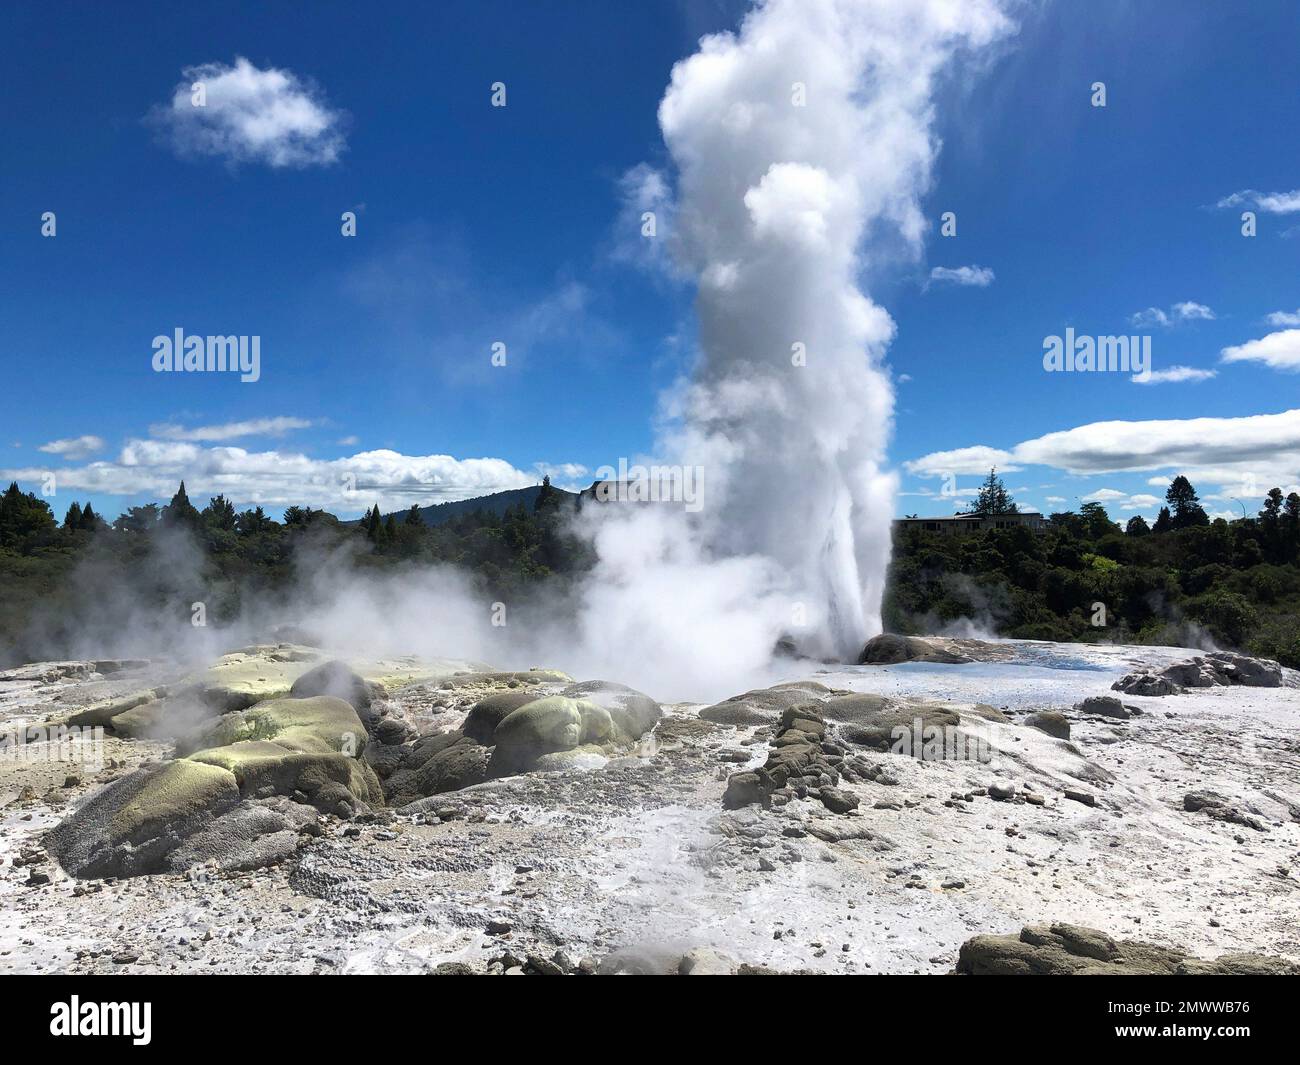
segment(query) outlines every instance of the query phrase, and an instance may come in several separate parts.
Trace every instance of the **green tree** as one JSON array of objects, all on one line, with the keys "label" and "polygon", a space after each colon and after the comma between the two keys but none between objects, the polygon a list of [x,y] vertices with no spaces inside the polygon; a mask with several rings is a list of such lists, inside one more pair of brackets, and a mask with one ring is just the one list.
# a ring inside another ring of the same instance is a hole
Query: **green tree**
[{"label": "green tree", "polygon": [[1162,507],[1159,512],[1155,523],[1152,529],[1153,533],[1160,534],[1168,532],[1173,528],[1172,518],[1168,507]]},{"label": "green tree", "polygon": [[1280,488],[1274,487],[1266,496],[1262,508],[1258,513],[1260,529],[1267,557],[1272,561],[1282,561],[1287,555],[1282,522],[1284,499]]},{"label": "green tree", "polygon": [[75,531],[80,529],[82,525],[82,509],[78,503],[74,501],[67,510],[63,523],[63,528],[68,531]]},{"label": "green tree", "polygon": [[1149,535],[1151,530],[1145,519],[1140,515],[1134,515],[1128,522],[1125,530],[1127,535],[1135,537]]},{"label": "green tree", "polygon": [[238,514],[236,521],[236,530],[241,536],[252,537],[269,530],[275,524],[265,513],[263,508],[259,505],[251,510],[246,510]]},{"label": "green tree", "polygon": [[183,479],[176,492],[169,503],[163,510],[161,516],[162,522],[170,526],[183,526],[195,529],[201,522],[201,516],[195,507],[191,504],[186,491]]},{"label": "green tree", "polygon": [[158,523],[160,515],[160,509],[157,504],[151,503],[146,505],[131,507],[113,522],[113,528],[122,532],[136,534],[150,533]]},{"label": "green tree", "polygon": [[534,512],[539,514],[552,513],[558,510],[561,500],[561,493],[551,485],[549,475],[545,475],[539,492],[534,502]]},{"label": "green tree", "polygon": [[409,526],[422,526],[423,524],[418,504],[412,504],[404,519],[404,525]]},{"label": "green tree", "polygon": [[1283,513],[1280,521],[1284,551],[1284,557],[1289,561],[1296,562],[1300,561],[1300,494],[1292,492],[1287,495],[1283,507]]},{"label": "green tree", "polygon": [[986,478],[982,483],[976,498],[967,512],[973,514],[993,514],[1018,513],[1018,508],[1003,481],[996,473],[996,468],[992,468]]},{"label": "green tree", "polygon": [[1189,480],[1185,476],[1179,475],[1172,481],[1166,494],[1166,500],[1170,507],[1172,519],[1172,528],[1177,529],[1208,525],[1210,520],[1199,501],[1197,493]]},{"label": "green tree", "polygon": [[208,504],[201,513],[201,517],[205,525],[214,530],[235,531],[237,515],[233,503],[222,494],[215,497],[211,497]]},{"label": "green tree", "polygon": [[1118,532],[1118,527],[1111,521],[1103,504],[1096,501],[1090,501],[1082,504],[1080,511],[1080,515],[1083,520],[1087,536],[1092,539],[1098,539],[1105,535]]},{"label": "green tree", "polygon": [[33,549],[47,535],[56,529],[57,524],[50,506],[32,493],[23,493],[14,481],[0,498],[0,546],[25,553]]}]

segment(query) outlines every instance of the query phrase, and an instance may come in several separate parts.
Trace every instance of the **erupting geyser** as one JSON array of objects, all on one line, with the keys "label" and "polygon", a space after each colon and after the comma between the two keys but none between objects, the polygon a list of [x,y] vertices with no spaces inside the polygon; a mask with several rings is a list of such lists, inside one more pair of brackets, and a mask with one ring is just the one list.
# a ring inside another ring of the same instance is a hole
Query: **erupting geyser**
[{"label": "erupting geyser", "polygon": [[882,259],[885,246],[915,252],[927,227],[917,202],[928,186],[937,144],[931,132],[936,81],[957,53],[986,47],[1012,28],[997,4],[986,0],[848,2],[844,0],[769,0],[747,15],[739,31],[705,37],[697,53],[677,64],[658,116],[676,171],[673,237],[676,257],[697,279],[701,356],[693,379],[674,403],[680,422],[666,448],[704,471],[705,503],[691,531],[702,557],[752,560],[745,615],[776,631],[790,632],[804,651],[833,658],[856,655],[866,637],[878,630],[896,478],[884,466],[894,397],[882,360],[895,324],[860,288],[860,277]]}]

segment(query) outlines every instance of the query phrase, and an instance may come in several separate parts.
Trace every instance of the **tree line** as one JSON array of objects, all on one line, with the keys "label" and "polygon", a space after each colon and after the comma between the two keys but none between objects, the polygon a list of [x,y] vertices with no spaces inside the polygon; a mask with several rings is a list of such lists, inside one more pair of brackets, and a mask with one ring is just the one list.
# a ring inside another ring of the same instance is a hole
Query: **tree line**
[{"label": "tree line", "polygon": [[[1045,533],[1017,526],[951,536],[910,526],[896,536],[884,607],[886,627],[901,632],[933,631],[971,618],[1002,637],[1064,641],[1194,644],[1209,642],[1271,657],[1300,669],[1300,495],[1271,489],[1257,515],[1230,520],[1208,516],[1191,481],[1178,475],[1167,488],[1165,502],[1153,524],[1136,515],[1121,527],[1098,501],[1085,502],[1077,511],[1050,514]],[[1015,505],[995,471],[991,471],[967,513],[1011,512]]]},{"label": "tree line", "polygon": [[[1121,528],[1098,501],[1049,516],[1043,534],[1019,526],[954,536],[911,527],[896,535],[884,606],[886,628],[899,632],[931,632],[973,618],[998,635],[1028,639],[1186,644],[1207,640],[1278,659],[1300,669],[1300,496],[1271,489],[1257,515],[1231,521],[1208,516],[1188,478],[1178,476],[1169,484],[1165,504],[1153,524],[1134,516]],[[595,563],[590,545],[567,530],[566,512],[575,502],[545,481],[533,505],[516,505],[499,514],[484,510],[460,514],[439,525],[425,525],[417,508],[385,514],[374,504],[359,522],[344,522],[325,510],[290,505],[277,522],[259,506],[240,511],[222,494],[195,508],[182,483],[167,505],[133,506],[110,523],[86,504],[71,503],[61,524],[45,500],[12,484],[0,497],[0,573],[6,608],[0,612],[0,661],[11,665],[43,654],[112,596],[98,593],[107,572],[149,604],[202,597],[214,622],[235,617],[250,594],[291,585],[299,564],[343,551],[358,568],[440,563],[455,565],[472,574],[485,594],[504,601],[544,582],[579,580]],[[200,562],[197,578],[158,561],[160,547],[176,529],[195,547]],[[1013,512],[1016,504],[992,470],[969,512]]]}]

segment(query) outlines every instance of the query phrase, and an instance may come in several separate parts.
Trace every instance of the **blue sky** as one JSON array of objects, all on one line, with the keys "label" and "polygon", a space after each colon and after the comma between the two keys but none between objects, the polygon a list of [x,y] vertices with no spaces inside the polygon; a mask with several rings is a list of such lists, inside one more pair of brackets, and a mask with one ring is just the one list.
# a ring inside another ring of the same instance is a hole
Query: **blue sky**
[{"label": "blue sky", "polygon": [[[0,198],[3,382],[0,404],[0,471],[35,490],[52,470],[56,513],[87,497],[105,514],[168,494],[181,474],[199,503],[218,491],[277,512],[295,500],[357,514],[379,496],[388,508],[518,486],[551,469],[562,484],[586,484],[596,468],[652,449],[657,398],[691,364],[693,287],[626,254],[639,237],[622,178],[637,165],[667,166],[655,112],[674,62],[693,52],[700,34],[734,27],[746,4],[475,3],[383,6],[383,16],[341,5],[134,5],[137,18],[90,5],[7,4],[3,15]],[[1267,488],[1300,483],[1300,332],[1300,193],[1300,96],[1295,92],[1300,11],[1294,4],[1101,3],[1024,6],[1018,32],[986,70],[957,77],[936,100],[936,132],[944,144],[922,209],[934,224],[919,259],[875,259],[863,286],[898,324],[888,360],[898,386],[892,457],[902,476],[898,513],[949,513],[965,497],[940,494],[946,474],[963,494],[995,460],[1024,505],[1061,510],[1099,493],[1116,517],[1154,513],[1155,482],[1188,471],[1216,513],[1255,507]],[[245,57],[255,86],[317,132],[269,139],[165,116],[188,67],[219,76]],[[1149,334],[1156,373],[1183,366],[1214,377],[1139,384],[1123,373],[1044,373],[1043,338],[1070,328],[1080,335]],[[261,378],[152,372],[152,338],[176,330],[261,337]],[[984,284],[961,284],[930,272],[982,266]],[[1240,213],[1256,209],[1258,236],[1242,237]],[[957,237],[939,236],[941,212],[957,213]],[[340,235],[341,212],[356,212],[357,236]],[[1093,82],[1106,83],[1107,107],[1090,106]],[[491,85],[505,82],[508,106],[491,107]],[[339,482],[351,470],[361,490],[340,498]],[[506,366],[490,365],[493,342],[506,344]],[[56,213],[57,236],[40,234],[45,211]]]}]

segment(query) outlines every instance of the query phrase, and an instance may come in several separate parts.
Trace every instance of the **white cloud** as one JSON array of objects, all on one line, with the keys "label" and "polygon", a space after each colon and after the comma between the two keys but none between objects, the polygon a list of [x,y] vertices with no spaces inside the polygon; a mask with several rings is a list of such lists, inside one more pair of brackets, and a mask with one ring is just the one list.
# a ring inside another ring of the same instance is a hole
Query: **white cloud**
[{"label": "white cloud", "polygon": [[1020,466],[1011,465],[1013,458],[1010,452],[985,446],[974,446],[952,450],[932,453],[916,460],[904,462],[904,468],[910,473],[922,476],[937,476],[967,474],[987,474],[990,469],[995,467],[1003,472],[1019,472]]},{"label": "white cloud", "polygon": [[[335,162],[344,149],[343,114],[328,107],[319,89],[290,71],[276,68],[259,69],[243,57],[237,57],[233,66],[215,62],[184,68],[184,80],[175,87],[170,102],[152,109],[148,119],[165,134],[174,150],[181,156],[217,156],[232,164],[261,162],[274,168],[325,165]],[[202,106],[195,105],[193,85],[201,84],[206,97]]]},{"label": "white cloud", "polygon": [[950,282],[960,286],[988,287],[996,279],[992,268],[975,265],[964,265],[956,268],[940,267],[934,267],[931,271],[929,277],[930,282]]},{"label": "white cloud", "polygon": [[102,450],[105,444],[102,438],[92,435],[85,435],[74,438],[60,439],[39,446],[38,450],[45,453],[57,455],[73,461],[79,461]]},{"label": "white cloud", "polygon": [[1212,309],[1205,305],[1192,301],[1184,301],[1173,304],[1174,315],[1180,320],[1214,320],[1216,316]]},{"label": "white cloud", "polygon": [[1217,376],[1217,371],[1201,369],[1179,365],[1174,365],[1161,370],[1149,370],[1144,373],[1130,377],[1133,383],[1148,385],[1176,382],[1208,380]]},{"label": "white cloud", "polygon": [[1229,362],[1257,361],[1275,369],[1300,373],[1300,329],[1287,329],[1235,346],[1224,347],[1221,352],[1222,361]]},{"label": "white cloud", "polygon": [[1279,311],[1270,313],[1265,319],[1269,325],[1281,327],[1291,327],[1300,326],[1300,309],[1294,312]]},{"label": "white cloud", "polygon": [[345,446],[343,447],[355,446],[359,441],[359,437],[352,435],[348,435],[336,441],[337,446]]},{"label": "white cloud", "polygon": [[1193,301],[1181,301],[1173,304],[1168,312],[1156,307],[1149,307],[1130,316],[1130,324],[1140,328],[1160,327],[1165,328],[1179,322],[1216,319],[1215,313],[1209,306]]},{"label": "white cloud", "polygon": [[1046,502],[1054,504],[1059,504],[1067,502],[1066,497],[1052,496],[1048,496],[1044,498]]},{"label": "white cloud", "polygon": [[552,482],[560,486],[567,486],[572,485],[585,479],[590,480],[590,471],[588,467],[582,464],[574,463],[565,463],[555,464],[539,462],[533,465],[539,477],[549,476]]},{"label": "white cloud", "polygon": [[1270,460],[1286,451],[1300,451],[1300,409],[1269,415],[1135,421],[1112,421],[1092,423],[1064,431],[1051,433],[1016,445],[1010,453],[1016,462],[1048,465],[1076,473],[1099,473]]},{"label": "white cloud", "polygon": [[1130,316],[1130,324],[1140,328],[1148,328],[1154,326],[1167,327],[1170,323],[1169,316],[1161,309],[1154,307],[1149,307]]},{"label": "white cloud", "polygon": [[262,436],[279,437],[290,431],[309,427],[314,424],[311,420],[284,416],[277,416],[215,425],[186,428],[176,424],[166,423],[150,425],[150,435],[162,439],[178,441],[203,442],[220,442],[251,436]]},{"label": "white cloud", "polygon": [[1143,493],[1136,494],[1114,489],[1104,488],[1080,496],[1080,500],[1099,502],[1105,504],[1117,504],[1119,509],[1132,511],[1139,510],[1149,510],[1160,505],[1161,501],[1157,496]]},{"label": "white cloud", "polygon": [[[1010,464],[1047,466],[1081,475],[1138,471],[1167,471],[1184,474],[1196,482],[1216,486],[1247,483],[1258,485],[1262,491],[1273,485],[1291,484],[1300,478],[1300,408],[1275,414],[1138,421],[1114,421],[1091,423],[1022,442],[1007,450],[978,446],[933,453],[903,464],[908,471],[921,476],[984,471],[995,462],[1002,469],[1016,468]],[[1154,477],[1146,483],[1156,486],[1168,485],[1169,476]]]},{"label": "white cloud", "polygon": [[1300,189],[1286,192],[1263,193],[1249,188],[1232,194],[1220,200],[1215,206],[1222,208],[1247,206],[1266,213],[1287,214],[1300,211]]},{"label": "white cloud", "polygon": [[[520,470],[501,458],[458,459],[447,455],[406,455],[390,450],[368,451],[333,460],[315,459],[301,453],[282,451],[253,452],[234,446],[207,447],[193,442],[131,439],[113,461],[98,461],[59,471],[60,488],[106,495],[169,498],[182,478],[198,506],[206,496],[224,494],[238,505],[288,506],[294,504],[321,507],[343,514],[358,513],[376,502],[385,510],[407,509],[413,503],[425,504],[468,498],[539,483],[541,474]],[[27,468],[0,472],[6,480],[38,481],[47,471]]]}]

